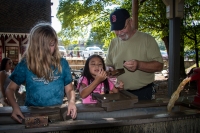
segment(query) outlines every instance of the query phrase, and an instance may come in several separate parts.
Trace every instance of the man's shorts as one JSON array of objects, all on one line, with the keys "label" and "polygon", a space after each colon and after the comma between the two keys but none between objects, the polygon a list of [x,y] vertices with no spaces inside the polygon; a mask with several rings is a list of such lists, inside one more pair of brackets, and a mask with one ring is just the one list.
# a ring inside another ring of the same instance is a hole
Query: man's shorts
[{"label": "man's shorts", "polygon": [[141,88],[137,90],[126,90],[129,92],[137,96],[138,96],[138,100],[151,100],[152,98],[152,94],[155,93],[154,84],[155,83],[152,83],[148,84],[148,85]]}]

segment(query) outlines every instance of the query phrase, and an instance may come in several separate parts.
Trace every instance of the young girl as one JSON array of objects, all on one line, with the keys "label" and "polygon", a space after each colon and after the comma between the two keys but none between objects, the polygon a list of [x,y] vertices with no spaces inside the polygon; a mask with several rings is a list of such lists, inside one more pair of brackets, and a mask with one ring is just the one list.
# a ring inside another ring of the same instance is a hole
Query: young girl
[{"label": "young girl", "polygon": [[[75,94],[73,90],[71,72],[67,61],[63,58],[61,56],[59,52],[57,35],[55,31],[50,24],[44,23],[39,23],[31,29],[29,37],[28,44],[27,48],[21,60],[15,68],[10,77],[11,81],[6,90],[6,94],[9,101],[13,109],[12,115],[11,117],[17,121],[21,123],[24,117],[19,107],[14,98],[14,93],[21,84],[25,83],[26,87],[26,95],[25,106],[38,106],[42,107],[47,106],[58,106],[62,104],[64,96],[64,90],[67,95],[68,101],[68,115],[71,114],[71,117],[74,118],[76,117]],[[21,119],[17,117],[23,118]]]},{"label": "young girl", "polygon": [[[104,94],[113,93],[117,93],[118,91],[118,89],[116,89],[113,83],[107,78],[106,69],[104,61],[102,57],[98,55],[93,55],[87,58],[85,65],[82,75],[82,76],[79,80],[78,87],[80,95],[82,99],[82,103],[86,104],[91,103],[96,103],[97,101],[92,99],[91,93],[95,92],[96,93]],[[123,88],[123,85],[121,85],[120,88]]]},{"label": "young girl", "polygon": [[0,98],[1,102],[3,105],[4,106],[8,105],[7,97],[6,96],[5,91],[7,87],[11,80],[10,80],[9,76],[11,73],[12,65],[13,63],[11,59],[6,57],[7,58],[3,58],[1,62],[0,73]]}]

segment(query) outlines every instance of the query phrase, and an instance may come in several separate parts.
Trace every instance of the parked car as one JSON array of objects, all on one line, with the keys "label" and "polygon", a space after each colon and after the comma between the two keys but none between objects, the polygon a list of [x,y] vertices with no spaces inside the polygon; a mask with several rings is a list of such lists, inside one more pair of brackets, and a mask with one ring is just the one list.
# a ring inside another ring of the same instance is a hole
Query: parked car
[{"label": "parked car", "polygon": [[81,55],[83,56],[81,57],[87,58],[92,55],[95,54],[99,55],[103,57],[106,55],[104,54],[103,50],[98,47],[88,47],[83,51],[82,51]]},{"label": "parked car", "polygon": [[68,57],[67,56],[66,50],[64,46],[57,46],[59,47],[59,51],[60,51],[62,57],[64,58]]},{"label": "parked car", "polygon": [[[196,53],[195,50],[187,50],[189,51],[185,51],[184,54],[184,59],[188,61],[188,60],[193,61],[194,61],[196,57]],[[199,52],[200,52],[200,51],[199,50]],[[200,59],[200,56],[199,57]]]},{"label": "parked car", "polygon": [[168,60],[168,55],[166,51],[162,50],[160,50],[163,60]]}]

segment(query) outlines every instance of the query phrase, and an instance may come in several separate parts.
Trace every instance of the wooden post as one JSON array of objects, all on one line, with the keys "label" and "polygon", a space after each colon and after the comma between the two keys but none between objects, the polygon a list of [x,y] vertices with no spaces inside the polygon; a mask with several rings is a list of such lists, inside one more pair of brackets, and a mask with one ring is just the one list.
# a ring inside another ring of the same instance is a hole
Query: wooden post
[{"label": "wooden post", "polygon": [[180,80],[180,57],[179,59],[180,53],[180,31],[181,19],[183,16],[183,12],[184,0],[163,0],[166,6],[166,18],[170,19],[169,20],[169,69],[168,88],[168,96],[170,97],[177,88],[181,81]]},{"label": "wooden post", "polygon": [[138,0],[132,0],[132,11],[133,25],[134,29],[138,29]]}]

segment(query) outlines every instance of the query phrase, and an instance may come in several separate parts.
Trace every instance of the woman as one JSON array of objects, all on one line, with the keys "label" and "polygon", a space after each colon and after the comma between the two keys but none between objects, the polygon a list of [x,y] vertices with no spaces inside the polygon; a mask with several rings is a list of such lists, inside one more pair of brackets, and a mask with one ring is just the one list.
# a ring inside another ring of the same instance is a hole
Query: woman
[{"label": "woman", "polygon": [[35,106],[39,107],[52,106],[59,106],[63,103],[64,93],[67,94],[68,102],[68,113],[74,119],[76,116],[77,111],[75,104],[75,95],[72,84],[72,77],[68,62],[63,58],[61,56],[58,46],[58,40],[56,32],[49,23],[39,23],[32,28],[30,32],[27,48],[21,60],[15,68],[10,76],[11,82],[8,86],[6,90],[6,94],[9,101],[13,109],[12,115],[11,115],[13,119],[21,123],[24,118],[19,106],[15,101],[14,97],[14,93],[20,85],[25,83],[26,93],[25,106]]},{"label": "woman", "polygon": [[3,105],[4,106],[8,104],[7,97],[6,99],[5,91],[7,87],[11,80],[10,80],[9,76],[11,73],[12,64],[13,64],[11,59],[9,58],[4,58],[4,60],[3,58],[1,62],[0,73],[0,91],[1,89],[0,94],[0,98]]}]

